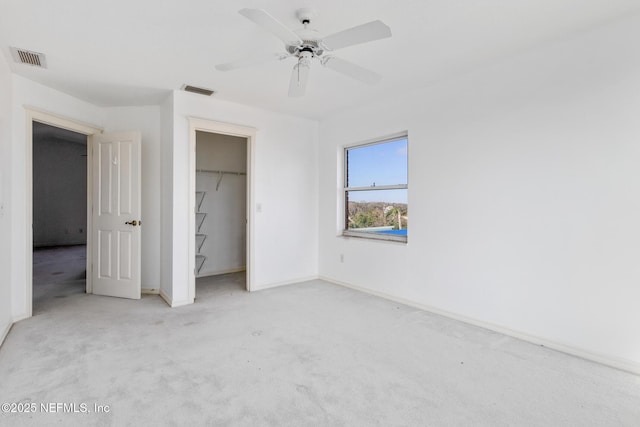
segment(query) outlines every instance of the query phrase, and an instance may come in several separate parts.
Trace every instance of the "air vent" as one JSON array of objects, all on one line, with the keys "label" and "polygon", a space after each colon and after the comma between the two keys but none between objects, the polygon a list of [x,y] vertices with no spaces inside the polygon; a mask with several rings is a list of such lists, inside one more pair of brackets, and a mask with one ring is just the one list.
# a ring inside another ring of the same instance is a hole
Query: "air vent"
[{"label": "air vent", "polygon": [[47,68],[46,63],[45,55],[41,53],[26,50],[13,47],[11,47],[11,52],[14,59],[17,63],[25,64],[42,68]]},{"label": "air vent", "polygon": [[212,90],[184,84],[183,89],[185,91],[194,93],[207,96],[210,96],[215,92]]}]

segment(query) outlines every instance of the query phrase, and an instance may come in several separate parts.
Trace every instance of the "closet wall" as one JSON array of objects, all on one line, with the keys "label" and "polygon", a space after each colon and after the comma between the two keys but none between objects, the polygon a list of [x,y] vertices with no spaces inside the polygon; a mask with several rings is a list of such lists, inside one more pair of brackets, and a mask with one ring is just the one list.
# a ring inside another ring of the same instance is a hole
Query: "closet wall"
[{"label": "closet wall", "polygon": [[196,197],[196,250],[197,256],[196,261],[197,277],[207,276],[244,270],[246,266],[246,219],[247,163],[247,142],[245,138],[202,132],[196,132],[196,188],[198,193]]},{"label": "closet wall", "polygon": [[86,244],[87,212],[87,136],[40,123],[33,123],[33,178],[32,182],[33,200],[33,247]]}]

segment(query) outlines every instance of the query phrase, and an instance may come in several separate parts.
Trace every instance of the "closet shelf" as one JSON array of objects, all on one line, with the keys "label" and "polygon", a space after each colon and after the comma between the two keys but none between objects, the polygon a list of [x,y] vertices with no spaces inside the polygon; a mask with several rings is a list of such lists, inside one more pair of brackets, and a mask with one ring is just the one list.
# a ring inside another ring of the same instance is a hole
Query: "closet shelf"
[{"label": "closet shelf", "polygon": [[219,170],[198,169],[197,168],[196,172],[203,173],[224,174],[235,175],[248,175],[246,174],[248,173],[244,172],[231,171]]},{"label": "closet shelf", "polygon": [[207,192],[205,191],[196,191],[196,223],[197,227],[196,236],[196,266],[196,274],[198,274],[202,268],[204,264],[207,257],[200,254],[203,245],[208,235],[200,233],[202,226],[207,215],[208,214],[204,212],[200,212],[203,202]]},{"label": "closet shelf", "polygon": [[207,257],[203,255],[196,255],[196,265],[197,273],[199,273]]},{"label": "closet shelf", "polygon": [[207,237],[207,235],[198,233],[197,235],[196,233],[196,241],[198,246],[197,251],[199,254],[200,252],[202,247]]},{"label": "closet shelf", "polygon": [[[198,183],[208,189],[196,191],[196,210],[195,214],[196,220],[195,246],[196,252],[196,278],[199,275],[208,257],[202,254],[202,250],[210,251],[212,246],[217,243],[217,240],[212,238],[209,243],[205,248],[204,244],[208,237],[205,233],[210,230],[210,227],[204,227],[205,220],[209,221],[216,216],[215,212],[208,216],[210,213],[201,211],[203,207],[207,210],[208,204],[203,206],[203,202],[208,192],[213,201],[218,197],[213,191],[212,178],[216,180],[215,189],[217,192],[225,175],[236,176],[247,176],[246,172],[222,170],[200,169],[196,169],[197,173],[210,174],[214,175],[211,177],[199,176]],[[212,261],[216,261],[216,257],[212,257]],[[201,178],[204,181],[200,182]]]},{"label": "closet shelf", "polygon": [[196,216],[197,222],[196,220],[197,226],[197,232],[199,233],[201,229],[205,219],[207,215],[207,213],[203,212],[196,212]]},{"label": "closet shelf", "polygon": [[199,212],[201,208],[202,204],[206,194],[206,191],[196,191],[196,199],[197,207],[196,212]]}]

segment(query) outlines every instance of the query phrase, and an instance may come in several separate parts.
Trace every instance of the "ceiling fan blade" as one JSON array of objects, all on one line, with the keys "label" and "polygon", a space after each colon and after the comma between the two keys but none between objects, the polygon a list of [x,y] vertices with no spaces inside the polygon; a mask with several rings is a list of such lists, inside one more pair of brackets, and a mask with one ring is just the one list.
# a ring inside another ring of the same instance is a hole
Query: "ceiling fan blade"
[{"label": "ceiling fan blade", "polygon": [[227,63],[221,64],[216,65],[215,68],[220,71],[226,71],[257,65],[274,60],[281,60],[289,56],[289,55],[273,53],[268,53],[264,54],[254,55],[244,58]]},{"label": "ceiling fan blade", "polygon": [[389,27],[381,21],[377,20],[354,27],[328,36],[322,39],[322,43],[327,50],[335,50],[354,45],[389,37],[392,35]]},{"label": "ceiling fan blade", "polygon": [[342,59],[334,57],[325,57],[321,63],[326,67],[368,84],[373,85],[379,82],[382,77],[378,74],[372,71]]},{"label": "ceiling fan blade", "polygon": [[264,10],[262,9],[250,9],[246,8],[240,10],[239,13],[273,34],[284,42],[287,46],[303,44],[301,38],[287,27]]},{"label": "ceiling fan blade", "polygon": [[305,93],[310,69],[309,65],[300,62],[293,67],[290,81],[289,92],[289,97],[302,97]]}]

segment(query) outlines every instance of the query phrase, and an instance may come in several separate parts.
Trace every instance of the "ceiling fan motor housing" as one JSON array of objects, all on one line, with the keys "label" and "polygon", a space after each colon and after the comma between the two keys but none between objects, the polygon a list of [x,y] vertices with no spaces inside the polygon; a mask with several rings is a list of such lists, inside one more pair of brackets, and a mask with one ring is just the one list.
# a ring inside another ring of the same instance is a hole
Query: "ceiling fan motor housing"
[{"label": "ceiling fan motor housing", "polygon": [[312,57],[318,57],[322,55],[324,51],[319,45],[316,40],[309,40],[303,39],[303,43],[299,45],[291,46],[286,47],[288,53],[297,57],[300,57],[301,52],[307,52],[311,53]]},{"label": "ceiling fan motor housing", "polygon": [[298,45],[292,45],[286,46],[286,49],[289,54],[299,57],[299,53],[307,51],[312,53],[314,58],[315,57],[321,56],[324,50],[320,45],[319,40],[321,40],[321,36],[316,30],[310,29],[306,27],[295,31],[302,41],[302,43]]}]

